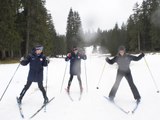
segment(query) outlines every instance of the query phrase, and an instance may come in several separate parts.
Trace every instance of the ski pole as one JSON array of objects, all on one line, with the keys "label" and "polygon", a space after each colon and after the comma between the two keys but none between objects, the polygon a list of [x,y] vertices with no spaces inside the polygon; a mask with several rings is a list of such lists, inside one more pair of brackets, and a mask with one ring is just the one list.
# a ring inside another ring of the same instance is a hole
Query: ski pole
[{"label": "ski pole", "polygon": [[157,91],[158,94],[159,92],[159,90],[156,82],[151,71],[147,62],[144,56],[144,60],[148,69],[151,76],[154,84]]},{"label": "ski pole", "polygon": [[47,95],[47,90],[48,78],[48,61],[47,61],[46,74],[46,93]]},{"label": "ski pole", "polygon": [[67,65],[68,67],[68,63],[67,61],[65,68],[63,78],[61,86],[60,94],[62,92],[62,88],[63,86],[66,73]]},{"label": "ski pole", "polygon": [[[48,61],[47,61],[46,74],[46,96],[47,94],[47,90],[48,78]],[[46,112],[46,105],[45,103],[44,112]]]},{"label": "ski pole", "polygon": [[99,89],[99,85],[104,71],[106,65],[106,61],[105,63],[102,70],[99,80],[97,84],[97,87],[95,88]]},{"label": "ski pole", "polygon": [[9,82],[2,95],[0,99],[0,101],[1,101],[8,88],[14,77],[20,65],[20,63],[19,63],[14,73]]},{"label": "ski pole", "polygon": [[86,92],[88,92],[88,83],[87,80],[88,82],[87,77],[87,73],[86,62],[84,60],[85,71],[86,83]]}]

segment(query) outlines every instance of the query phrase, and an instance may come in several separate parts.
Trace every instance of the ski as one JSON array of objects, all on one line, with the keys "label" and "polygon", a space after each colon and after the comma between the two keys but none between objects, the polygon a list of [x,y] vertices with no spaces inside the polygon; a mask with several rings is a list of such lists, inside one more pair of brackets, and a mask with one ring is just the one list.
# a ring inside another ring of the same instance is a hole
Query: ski
[{"label": "ski", "polygon": [[129,114],[129,111],[127,111],[120,106],[116,103],[115,102],[110,100],[108,97],[104,96],[105,100],[106,99],[116,107],[120,110],[126,114]]},{"label": "ski", "polygon": [[[70,92],[66,91],[68,90],[66,88],[65,90],[68,96],[71,101],[73,101],[75,100],[71,97]],[[82,93],[84,92],[80,92],[80,94],[78,100],[80,101],[82,97]]]},{"label": "ski", "polygon": [[18,106],[21,117],[24,118],[24,116],[21,104],[20,105],[19,100],[17,96],[16,99]]},{"label": "ski", "polygon": [[136,103],[132,111],[130,112],[133,114],[134,114],[138,107],[140,102],[136,102]]},{"label": "ski", "polygon": [[37,115],[42,109],[52,101],[55,97],[54,97],[50,99],[47,103],[42,105],[30,118],[30,119]]},{"label": "ski", "polygon": [[80,92],[79,101],[81,100],[83,92],[83,88],[82,91],[80,88]]},{"label": "ski", "polygon": [[65,90],[68,96],[71,101],[74,101],[70,94],[71,93],[67,91],[67,87]]},{"label": "ski", "polygon": [[82,97],[82,92],[81,92],[78,100],[80,101]]}]

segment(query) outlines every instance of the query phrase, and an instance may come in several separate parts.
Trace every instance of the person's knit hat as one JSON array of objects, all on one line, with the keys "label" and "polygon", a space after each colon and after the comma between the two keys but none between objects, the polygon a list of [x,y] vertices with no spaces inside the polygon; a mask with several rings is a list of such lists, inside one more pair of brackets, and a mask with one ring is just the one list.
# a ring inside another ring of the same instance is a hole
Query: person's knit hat
[{"label": "person's knit hat", "polygon": [[41,45],[36,45],[35,48],[35,50],[39,50],[43,51],[43,46]]},{"label": "person's knit hat", "polygon": [[126,51],[126,50],[125,46],[120,46],[118,49],[118,51],[122,51],[120,50]]}]

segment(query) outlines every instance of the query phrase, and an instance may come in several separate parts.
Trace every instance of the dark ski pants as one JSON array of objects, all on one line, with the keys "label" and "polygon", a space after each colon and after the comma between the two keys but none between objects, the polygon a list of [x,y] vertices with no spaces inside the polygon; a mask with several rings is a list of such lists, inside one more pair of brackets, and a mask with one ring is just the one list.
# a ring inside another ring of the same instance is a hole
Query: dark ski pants
[{"label": "dark ski pants", "polygon": [[122,79],[124,76],[126,78],[130,87],[132,92],[135,99],[140,99],[141,98],[139,93],[133,81],[132,74],[131,76],[131,71],[130,70],[126,72],[122,72],[118,70],[116,80],[109,94],[109,97],[113,99],[114,98],[119,86]]},{"label": "dark ski pants", "polygon": [[[25,94],[30,87],[32,83],[33,82],[28,80],[21,93],[20,94],[20,99],[22,99]],[[43,82],[41,81],[37,82],[38,84],[38,86],[41,91],[45,100],[46,96],[47,98],[46,93],[46,92],[43,86]]]},{"label": "dark ski pants", "polygon": [[[68,87],[66,88],[70,89],[70,88],[73,78],[74,75],[70,75],[70,78],[68,82]],[[80,75],[77,75],[77,78],[79,82],[80,89],[82,89],[82,83]]]}]

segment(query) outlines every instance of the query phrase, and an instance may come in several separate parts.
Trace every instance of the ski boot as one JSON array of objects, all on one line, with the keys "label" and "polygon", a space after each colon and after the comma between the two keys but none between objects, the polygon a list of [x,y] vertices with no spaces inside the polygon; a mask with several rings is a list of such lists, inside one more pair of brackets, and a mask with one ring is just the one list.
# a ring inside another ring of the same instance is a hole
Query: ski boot
[{"label": "ski boot", "polygon": [[22,102],[22,98],[20,97],[19,97],[17,99],[18,104],[22,105],[21,104]]},{"label": "ski boot", "polygon": [[48,101],[48,97],[45,97],[44,100],[43,104],[47,104],[49,100]]}]

